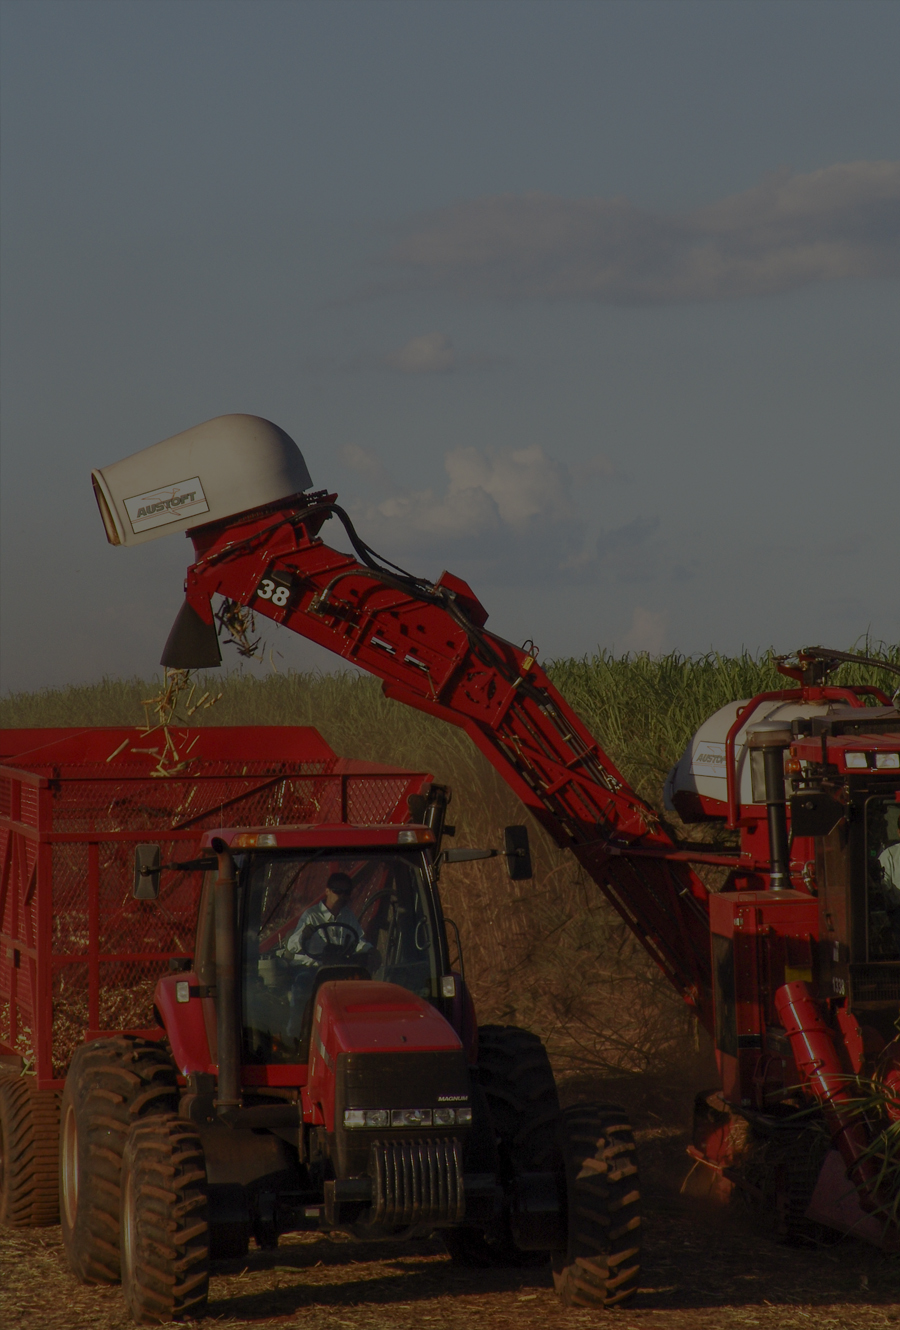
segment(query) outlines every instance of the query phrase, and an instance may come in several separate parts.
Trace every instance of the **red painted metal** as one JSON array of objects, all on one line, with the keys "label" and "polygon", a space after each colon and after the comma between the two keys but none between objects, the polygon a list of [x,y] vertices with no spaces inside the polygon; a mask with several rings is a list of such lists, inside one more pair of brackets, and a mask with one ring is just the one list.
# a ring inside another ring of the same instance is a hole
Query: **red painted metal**
[{"label": "red painted metal", "polygon": [[821,1004],[813,997],[809,985],[803,982],[793,982],[783,986],[775,995],[776,1008],[789,1038],[798,1070],[822,1108],[823,1115],[846,1167],[847,1176],[855,1183],[862,1208],[872,1210],[878,1207],[877,1191],[879,1172],[877,1162],[866,1154],[872,1138],[855,1102],[852,1080],[843,1068],[833,1032],[825,1020]]},{"label": "red painted metal", "polygon": [[[204,998],[199,995],[199,978],[193,971],[164,975],[157,983],[154,995],[154,1002],[168,1037],[174,1061],[180,1073],[186,1077],[192,1072],[214,1073],[216,1069],[210,1047],[203,1007]],[[185,1002],[178,1002],[176,985],[185,984],[196,992]]]},{"label": "red painted metal", "polygon": [[[851,772],[858,775],[858,768],[848,768],[846,755],[851,752],[894,753],[900,750],[900,734],[867,734],[828,737],[824,750],[821,738],[799,739],[792,744],[791,753],[802,761],[826,762],[842,775]],[[885,769],[884,774],[889,775],[891,770]]]},{"label": "red painted metal", "polygon": [[308,1075],[308,1064],[250,1064],[242,1066],[241,1075],[242,1085],[249,1087],[300,1087],[307,1085]]},{"label": "red painted metal", "polygon": [[[172,957],[191,954],[201,874],[164,872],[159,903],[135,901],[130,894],[135,843],[159,842],[164,863],[192,859],[205,835],[219,833],[223,821],[260,830],[292,823],[330,844],[342,839],[396,843],[396,823],[408,821],[408,796],[424,789],[428,775],[337,758],[315,730],[305,727],[213,727],[188,730],[172,727],[169,732],[177,752],[190,752],[188,764],[161,775],[159,738],[133,728],[0,730],[0,1026],[0,1053],[21,1054],[36,1071],[39,1088],[60,1088],[70,1055],[85,1035],[146,1028],[150,1023],[154,988]],[[355,826],[339,824],[342,809]]]},{"label": "red painted metal", "polygon": [[850,706],[861,707],[866,705],[859,694],[873,694],[887,705],[889,700],[879,690],[863,686],[854,689],[826,686],[804,686],[800,688],[777,690],[762,693],[749,700],[745,706],[739,707],[734,721],[729,729],[726,741],[727,827],[734,829],[741,825],[736,775],[735,751],[737,735],[748,723],[758,708],[766,701],[819,703],[825,701],[846,701]]},{"label": "red painted metal", "polygon": [[400,1053],[459,1050],[462,1046],[459,1036],[446,1019],[429,1003],[406,989],[392,983],[344,981],[324,982],[316,993],[310,1044],[309,1078],[304,1100],[320,1107],[328,1131],[334,1130],[334,1082],[338,1058],[341,1054],[359,1052]]}]

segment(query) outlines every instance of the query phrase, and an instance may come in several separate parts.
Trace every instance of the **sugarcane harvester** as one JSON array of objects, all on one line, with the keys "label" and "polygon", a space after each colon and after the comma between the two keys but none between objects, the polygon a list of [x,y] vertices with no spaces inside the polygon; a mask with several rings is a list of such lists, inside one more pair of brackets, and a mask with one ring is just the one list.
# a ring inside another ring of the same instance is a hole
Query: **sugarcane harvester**
[{"label": "sugarcane harvester", "polygon": [[[467,584],[446,571],[432,583],[375,556],[331,493],[314,490],[299,449],[283,431],[257,417],[225,415],[93,473],[94,490],[110,543],[129,546],[175,531],[187,531],[195,548],[180,609],[161,662],[182,670],[216,667],[221,661],[217,630],[250,610],[307,638],[382,680],[385,695],[463,728],[558,846],[569,849],[714,1039],[722,1086],[698,1101],[693,1154],[720,1194],[739,1188],[774,1207],[786,1237],[817,1223],[889,1245],[895,1241],[896,1179],[891,1150],[900,1111],[900,1052],[895,1027],[900,1011],[900,714],[888,696],[872,686],[835,687],[826,681],[843,654],[810,648],[779,667],[791,686],[726,706],[701,728],[667,782],[666,801],[686,823],[705,823],[737,834],[737,845],[679,843],[651,806],[637,796],[529,652],[486,630],[487,613]],[[329,519],[342,524],[353,554],[333,550],[319,534]],[[748,1139],[760,1143],[772,1166],[760,1173],[744,1167]],[[704,865],[727,870],[723,887],[710,892],[696,869]]]}]

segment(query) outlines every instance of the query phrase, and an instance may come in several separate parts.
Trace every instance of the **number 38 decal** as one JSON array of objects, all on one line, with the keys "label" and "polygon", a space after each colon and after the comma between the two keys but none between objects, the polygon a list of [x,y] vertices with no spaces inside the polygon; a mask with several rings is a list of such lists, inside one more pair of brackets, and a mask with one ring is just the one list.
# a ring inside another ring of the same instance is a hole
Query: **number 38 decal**
[{"label": "number 38 decal", "polygon": [[289,600],[290,592],[290,587],[285,585],[277,585],[272,579],[263,579],[256,588],[256,596],[264,600],[270,600],[276,606],[285,606]]}]

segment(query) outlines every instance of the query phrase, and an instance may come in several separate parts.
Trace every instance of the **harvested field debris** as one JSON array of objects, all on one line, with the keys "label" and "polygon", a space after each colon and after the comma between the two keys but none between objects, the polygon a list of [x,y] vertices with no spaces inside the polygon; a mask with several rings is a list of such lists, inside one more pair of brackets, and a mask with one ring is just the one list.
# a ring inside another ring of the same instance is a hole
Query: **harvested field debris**
[{"label": "harvested field debris", "polygon": [[[644,1181],[646,1256],[642,1289],[635,1303],[620,1312],[565,1311],[555,1300],[549,1270],[466,1271],[451,1265],[438,1240],[365,1246],[339,1236],[288,1235],[273,1252],[252,1250],[244,1260],[214,1266],[207,1324],[220,1330],[238,1330],[242,1327],[361,1330],[460,1330],[477,1324],[482,1329],[586,1330],[607,1325],[612,1330],[866,1330],[900,1326],[900,1261],[848,1238],[823,1249],[780,1246],[749,1219],[704,1211],[678,1193],[678,1180],[685,1170],[685,1137],[678,1128],[656,1126],[637,1133]],[[37,1330],[129,1330],[120,1289],[78,1285],[65,1264],[58,1228],[4,1231],[0,1240],[0,1324]]]}]

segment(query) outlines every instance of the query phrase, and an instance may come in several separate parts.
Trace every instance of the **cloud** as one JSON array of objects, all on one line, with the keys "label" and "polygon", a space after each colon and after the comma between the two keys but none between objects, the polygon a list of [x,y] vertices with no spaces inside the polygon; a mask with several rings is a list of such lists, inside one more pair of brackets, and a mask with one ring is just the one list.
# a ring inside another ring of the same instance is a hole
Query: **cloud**
[{"label": "cloud", "polygon": [[383,357],[383,364],[403,373],[410,374],[443,373],[455,369],[457,362],[456,356],[450,337],[440,332],[431,332],[414,337],[396,351]]},{"label": "cloud", "polygon": [[653,612],[638,606],[634,608],[631,626],[622,643],[627,651],[644,652],[657,655],[662,649],[665,641],[668,623],[668,615],[667,611]]},{"label": "cloud", "polygon": [[610,458],[597,454],[582,462],[575,463],[572,469],[575,479],[580,483],[586,484],[598,479],[616,479],[620,480],[624,478],[618,466]]},{"label": "cloud", "polygon": [[568,492],[568,478],[564,468],[547,458],[539,446],[532,447],[486,455],[471,447],[451,451],[444,457],[448,483],[443,495],[437,495],[431,490],[404,493],[387,499],[377,505],[377,515],[386,520],[401,520],[407,530],[427,532],[439,537],[457,538],[499,531],[505,527],[521,535],[535,525],[571,520],[575,514]]},{"label": "cloud", "polygon": [[574,497],[575,486],[569,470],[535,445],[524,448],[483,452],[473,447],[454,449],[443,458],[447,482],[443,489],[401,490],[351,506],[356,527],[372,545],[406,559],[448,560],[456,570],[470,562],[477,567],[479,579],[514,583],[583,580],[607,565],[612,571],[650,541],[657,528],[657,520],[638,517],[613,530],[602,532],[585,520]]},{"label": "cloud", "polygon": [[768,295],[813,283],[848,278],[883,278],[900,276],[900,163],[861,161],[835,165],[802,175],[782,169],[750,189],[684,213],[652,212],[623,199],[568,199],[542,193],[508,194],[458,202],[420,220],[388,257],[407,285],[447,289],[463,296],[504,299],[583,299],[614,304],[657,304],[735,299]]},{"label": "cloud", "polygon": [[356,444],[347,444],[340,451],[341,458],[347,467],[362,477],[366,482],[379,488],[384,488],[391,484],[392,480],[389,472],[382,462],[371,452]]}]

